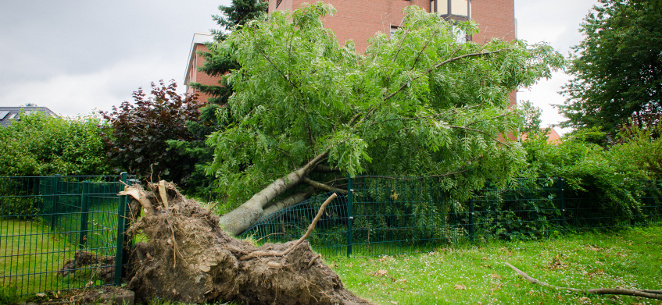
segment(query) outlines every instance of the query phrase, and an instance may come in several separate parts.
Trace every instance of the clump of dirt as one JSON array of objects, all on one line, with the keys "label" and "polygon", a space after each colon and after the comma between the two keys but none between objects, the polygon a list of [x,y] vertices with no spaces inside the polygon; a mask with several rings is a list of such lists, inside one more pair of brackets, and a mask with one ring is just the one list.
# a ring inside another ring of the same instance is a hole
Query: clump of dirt
[{"label": "clump of dirt", "polygon": [[106,283],[112,283],[114,278],[114,272],[115,256],[100,256],[87,251],[76,251],[73,259],[65,263],[65,265],[59,270],[57,274],[63,277],[74,273],[84,267],[88,267],[92,266],[96,275]]},{"label": "clump of dirt", "polygon": [[140,204],[145,214],[128,229],[130,233],[143,233],[149,242],[136,244],[133,254],[128,288],[135,291],[137,302],[154,298],[191,303],[206,303],[235,300],[248,304],[370,304],[345,289],[339,277],[319,259],[305,240],[280,244],[267,244],[257,247],[246,241],[234,239],[220,229],[218,217],[203,208],[193,200],[187,199],[178,192],[174,184],[161,181],[157,184],[148,184],[148,191],[139,186],[131,186],[121,193],[132,196],[135,200],[132,204]]}]

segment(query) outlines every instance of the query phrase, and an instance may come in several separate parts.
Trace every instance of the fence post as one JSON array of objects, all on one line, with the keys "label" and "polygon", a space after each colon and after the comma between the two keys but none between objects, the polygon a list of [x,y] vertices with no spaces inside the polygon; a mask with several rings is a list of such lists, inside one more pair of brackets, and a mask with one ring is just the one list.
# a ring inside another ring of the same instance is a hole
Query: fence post
[{"label": "fence post", "polygon": [[[119,196],[119,203],[117,219],[118,219],[116,245],[115,265],[114,284],[119,286],[121,283],[122,272],[123,262],[123,252],[125,228],[127,216],[127,208],[126,210],[127,202],[127,196]],[[127,183],[127,172],[120,173],[120,181],[126,185]]]},{"label": "fence post", "polygon": [[60,175],[56,175],[52,177],[50,194],[51,196],[51,229],[54,230],[56,225],[57,219],[57,215],[59,212],[59,195],[58,191],[60,179]]},{"label": "fence post", "polygon": [[87,238],[88,225],[89,213],[89,197],[90,181],[83,181],[82,185],[81,196],[81,210],[80,225],[79,242],[79,246],[82,250],[84,248]]},{"label": "fence post", "polygon": [[474,217],[474,200],[472,197],[470,200],[470,205],[469,224],[469,233],[471,242],[475,241],[474,240],[475,231],[474,222],[473,215]]},{"label": "fence post", "polygon": [[347,257],[351,257],[352,253],[352,243],[353,245],[352,236],[352,229],[354,217],[353,216],[353,206],[352,208],[353,200],[353,183],[352,178],[350,175],[348,178],[348,196],[347,213],[348,217],[347,230]]},{"label": "fence post", "polygon": [[564,187],[563,178],[559,178],[558,180],[559,182],[558,191],[559,203],[559,207],[561,215],[561,224],[562,228],[566,228],[566,216],[564,204]]}]

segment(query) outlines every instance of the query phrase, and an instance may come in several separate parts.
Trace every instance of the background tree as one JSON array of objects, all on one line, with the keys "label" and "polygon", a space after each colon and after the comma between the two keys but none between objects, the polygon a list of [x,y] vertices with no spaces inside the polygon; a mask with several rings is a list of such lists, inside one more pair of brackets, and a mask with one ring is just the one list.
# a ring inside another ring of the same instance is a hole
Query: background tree
[{"label": "background tree", "polygon": [[195,135],[186,127],[186,122],[199,120],[200,114],[199,110],[200,106],[195,96],[182,96],[176,93],[177,84],[173,81],[167,85],[162,81],[157,85],[152,82],[151,96],[147,95],[141,88],[133,93],[134,103],[123,102],[119,108],[113,107],[112,112],[100,112],[109,123],[109,127],[104,131],[103,138],[108,151],[108,157],[115,165],[121,169],[137,175],[141,178],[166,179],[185,186],[187,180],[193,170],[197,160],[194,155],[182,154],[168,145],[167,141],[191,141],[195,139]]},{"label": "background tree", "polygon": [[93,175],[106,174],[110,172],[110,168],[106,159],[101,134],[101,120],[92,116],[73,118],[51,117],[38,112],[27,115],[21,115],[19,121],[13,121],[11,125],[0,128],[0,176],[32,176],[60,174],[65,175]]},{"label": "background tree", "polygon": [[541,118],[542,110],[534,105],[529,101],[522,101],[517,104],[517,110],[519,115],[523,121],[522,126],[521,133],[527,133],[527,134],[539,132],[541,131],[540,125],[542,121]]},{"label": "background tree", "polygon": [[634,116],[636,120],[652,115],[659,115],[662,111],[662,27],[660,27],[660,16],[662,16],[662,0],[600,0],[586,18],[580,30],[586,37],[581,43],[573,48],[574,53],[569,72],[575,77],[563,88],[568,100],[560,108],[562,113],[569,119],[563,126],[579,128],[597,127],[604,131],[612,133],[617,129],[617,125],[627,123],[630,118]]},{"label": "background tree", "polygon": [[[177,150],[179,154],[186,155],[190,158],[198,160],[187,181],[187,186],[184,190],[186,194],[211,200],[219,200],[222,195],[215,186],[213,175],[207,175],[206,168],[213,158],[213,149],[200,140],[222,127],[216,120],[216,113],[227,104],[228,97],[232,94],[232,86],[226,83],[223,78],[229,71],[239,67],[236,61],[225,52],[219,52],[217,44],[207,44],[209,51],[201,54],[206,60],[204,65],[198,69],[209,75],[221,78],[218,85],[205,85],[198,83],[189,83],[192,87],[210,96],[209,100],[200,110],[201,114],[198,120],[186,122],[188,130],[195,135],[193,141],[170,141],[171,148]],[[266,15],[268,3],[256,0],[233,0],[231,6],[218,6],[222,14],[213,16],[220,28],[212,31],[216,41],[223,41],[235,27],[243,25],[247,21],[261,18]]]},{"label": "background tree", "polygon": [[518,144],[499,141],[498,135],[516,130],[519,121],[508,107],[509,94],[518,87],[532,85],[539,77],[548,77],[553,69],[561,67],[564,59],[547,45],[530,46],[518,41],[511,43],[495,40],[484,45],[457,42],[452,27],[460,27],[465,33],[474,33],[478,27],[471,23],[450,24],[413,6],[406,9],[402,27],[390,38],[382,34],[372,38],[365,55],[356,54],[351,45],[342,48],[331,30],[324,28],[321,19],[334,10],[328,5],[316,4],[290,13],[274,12],[267,21],[252,21],[231,35],[217,47],[236,59],[241,67],[227,79],[235,91],[219,119],[233,122],[228,128],[215,132],[207,141],[215,147],[215,158],[211,168],[229,195],[228,209],[236,207],[245,199],[251,198],[221,218],[221,224],[232,234],[240,233],[272,206],[282,207],[317,189],[333,189],[344,184],[347,176],[363,173],[393,175],[437,175],[445,178],[440,185],[455,200],[461,202],[489,179],[505,185],[524,162],[523,152]]},{"label": "background tree", "polygon": [[[266,16],[268,6],[268,2],[264,2],[259,0],[232,0],[231,6],[220,6],[218,7],[222,14],[212,16],[221,29],[212,29],[216,42],[224,41],[228,36],[236,27],[244,25],[248,21],[262,18]],[[228,73],[230,70],[238,68],[237,62],[225,52],[216,49],[219,44],[207,44],[209,51],[200,54],[207,60],[199,70],[211,76],[217,77],[221,77]],[[229,96],[232,94],[232,87],[221,79],[221,83],[217,85],[205,85],[198,83],[188,84],[201,92],[209,94],[210,98],[208,102],[210,110],[215,108],[219,105],[225,105]]]}]

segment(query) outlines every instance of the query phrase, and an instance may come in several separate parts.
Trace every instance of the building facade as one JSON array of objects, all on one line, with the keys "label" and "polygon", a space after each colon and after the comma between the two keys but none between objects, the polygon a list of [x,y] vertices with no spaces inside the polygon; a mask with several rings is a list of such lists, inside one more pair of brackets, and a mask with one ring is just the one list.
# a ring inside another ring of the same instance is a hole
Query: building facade
[{"label": "building facade", "polygon": [[[508,41],[516,39],[516,31],[514,9],[514,0],[371,0],[367,1],[347,0],[325,0],[324,2],[331,4],[338,12],[332,16],[326,17],[324,21],[325,27],[332,29],[342,45],[348,40],[354,40],[358,52],[364,52],[367,47],[367,39],[379,32],[387,34],[401,25],[403,17],[402,11],[406,6],[416,5],[430,12],[434,12],[448,19],[471,19],[479,24],[480,33],[472,36],[472,41],[482,43],[495,38]],[[312,2],[309,0],[269,0],[269,12],[284,10],[295,10],[303,4]]]},{"label": "building facade", "polygon": [[[508,41],[516,39],[516,31],[514,9],[514,0],[363,0],[323,0],[333,6],[338,11],[333,15],[325,18],[324,25],[334,31],[339,42],[344,45],[347,40],[354,40],[357,52],[363,53],[368,45],[367,40],[378,32],[388,34],[401,25],[403,17],[403,9],[408,6],[416,5],[430,12],[434,12],[447,19],[464,20],[469,19],[473,20],[479,24],[480,33],[473,35],[470,39],[477,43],[483,43],[495,38]],[[187,84],[194,82],[211,85],[217,85],[219,79],[197,71],[197,67],[204,65],[204,59],[196,53],[207,50],[204,42],[211,41],[212,36],[207,34],[195,34],[191,48],[185,83],[189,94],[197,93]],[[288,10],[295,10],[305,3],[316,2],[309,0],[269,0],[269,12]],[[200,100],[207,101],[208,96],[200,95]],[[515,93],[511,98],[511,104],[515,103]]]},{"label": "building facade", "polygon": [[190,86],[188,85],[191,83],[200,83],[204,85],[219,85],[220,77],[211,76],[203,72],[198,71],[198,67],[203,66],[206,61],[204,57],[199,54],[202,53],[209,52],[206,43],[213,42],[213,35],[205,33],[195,33],[193,37],[189,54],[189,59],[184,80],[184,84],[186,84],[186,94],[189,95],[198,94],[198,98],[200,101],[207,102],[210,97],[205,93],[199,92]]}]

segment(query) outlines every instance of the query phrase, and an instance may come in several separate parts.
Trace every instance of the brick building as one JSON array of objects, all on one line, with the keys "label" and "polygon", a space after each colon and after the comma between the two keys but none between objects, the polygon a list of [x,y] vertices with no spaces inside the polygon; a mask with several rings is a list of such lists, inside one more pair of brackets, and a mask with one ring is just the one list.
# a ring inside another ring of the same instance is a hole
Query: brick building
[{"label": "brick building", "polygon": [[[347,0],[323,0],[333,6],[338,12],[332,16],[327,17],[324,21],[325,26],[333,30],[341,45],[350,39],[354,40],[357,52],[364,52],[367,47],[367,40],[377,32],[388,33],[399,26],[403,18],[402,10],[407,6],[416,5],[430,12],[434,12],[448,19],[464,19],[469,18],[477,22],[480,28],[480,33],[472,37],[472,41],[480,43],[496,38],[509,41],[515,39],[514,0],[371,0],[367,1]],[[269,0],[269,12],[280,10],[294,10],[310,0]]]},{"label": "brick building", "polygon": [[207,94],[199,92],[193,88],[189,86],[189,83],[200,83],[204,85],[218,85],[220,78],[218,77],[213,77],[205,73],[198,71],[198,67],[203,66],[206,60],[198,52],[207,52],[208,50],[206,43],[213,41],[213,35],[204,33],[195,33],[192,40],[188,63],[184,80],[184,84],[186,84],[186,94],[191,95],[197,93],[199,94],[199,100],[205,102],[210,98]]},{"label": "brick building", "polygon": [[[364,52],[367,47],[367,40],[377,32],[390,33],[399,26],[403,18],[402,10],[407,6],[416,5],[430,12],[435,12],[446,19],[472,19],[479,24],[480,32],[470,39],[475,42],[482,43],[495,38],[509,41],[516,38],[514,10],[514,0],[367,0],[323,0],[333,5],[337,12],[332,16],[326,17],[324,21],[325,26],[333,30],[340,43],[344,44],[347,40],[354,40],[357,52]],[[191,50],[185,81],[187,85],[187,93],[195,93],[187,84],[191,82],[199,82],[205,84],[217,84],[219,80],[197,71],[196,67],[201,66],[205,61],[196,51],[206,51],[205,41],[211,41],[211,35],[195,34]],[[281,10],[295,10],[305,3],[315,2],[317,0],[269,0],[269,12]],[[515,104],[515,94],[511,98],[511,104]],[[200,96],[201,100],[206,101],[208,97]]]}]

